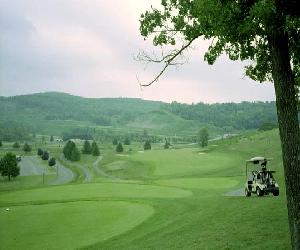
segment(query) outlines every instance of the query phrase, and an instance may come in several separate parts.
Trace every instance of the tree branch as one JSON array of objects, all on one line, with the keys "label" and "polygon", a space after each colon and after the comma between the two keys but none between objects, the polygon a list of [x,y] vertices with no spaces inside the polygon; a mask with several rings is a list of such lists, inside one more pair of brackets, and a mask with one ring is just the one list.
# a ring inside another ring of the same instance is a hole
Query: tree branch
[{"label": "tree branch", "polygon": [[184,64],[182,63],[178,63],[174,62],[176,58],[182,54],[186,49],[190,47],[193,42],[199,37],[197,36],[192,39],[186,44],[181,47],[180,49],[172,51],[172,52],[166,55],[165,56],[162,52],[162,58],[159,59],[150,57],[149,55],[143,52],[137,56],[137,60],[142,61],[144,61],[148,63],[152,62],[157,63],[163,63],[164,61],[164,66],[161,71],[157,74],[155,78],[149,82],[144,84],[140,83],[139,79],[137,77],[140,86],[142,87],[146,87],[151,85],[155,82],[159,80],[159,79],[163,74],[169,66],[180,65]]}]

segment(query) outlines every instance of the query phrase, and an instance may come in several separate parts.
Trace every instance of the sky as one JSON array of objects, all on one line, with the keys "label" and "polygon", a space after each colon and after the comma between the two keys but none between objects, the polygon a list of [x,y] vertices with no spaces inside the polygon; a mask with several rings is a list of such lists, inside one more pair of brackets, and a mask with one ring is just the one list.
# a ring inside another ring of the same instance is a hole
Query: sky
[{"label": "sky", "polygon": [[242,62],[232,62],[225,56],[221,56],[214,65],[208,65],[203,59],[204,54],[210,42],[199,40],[188,54],[188,62],[180,67],[169,68],[158,82],[149,87],[141,88],[139,82],[146,83],[154,78],[162,67],[158,65],[146,65],[139,61],[133,60],[139,51],[153,52],[154,48],[151,40],[144,40],[139,33],[139,15],[149,9],[151,5],[159,6],[159,0],[23,0],[0,0],[0,96],[8,96],[50,91],[59,91],[81,96],[97,98],[106,97],[130,97],[169,102],[173,101],[189,103],[203,102],[207,103],[253,101],[271,101],[275,99],[273,85],[269,83],[257,83],[245,76]]}]

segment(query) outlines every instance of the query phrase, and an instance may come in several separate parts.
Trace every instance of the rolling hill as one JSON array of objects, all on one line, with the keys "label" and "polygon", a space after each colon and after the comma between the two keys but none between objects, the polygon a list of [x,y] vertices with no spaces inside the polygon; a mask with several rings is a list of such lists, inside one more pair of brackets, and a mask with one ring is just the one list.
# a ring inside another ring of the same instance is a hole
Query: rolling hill
[{"label": "rolling hill", "polygon": [[225,133],[235,133],[240,131],[256,129],[266,122],[276,123],[277,120],[274,102],[244,102],[240,103],[210,104],[199,103],[195,104],[165,103],[157,101],[152,101],[135,98],[86,98],[63,93],[51,92],[8,97],[0,97],[0,135],[8,132],[5,132],[13,123],[15,127],[23,127],[33,133],[61,135],[63,133],[75,129],[89,129],[109,131],[113,131],[121,134],[125,132],[140,131],[147,129],[151,134],[178,135],[196,135],[199,129],[204,126],[209,129],[211,135],[215,135]]}]

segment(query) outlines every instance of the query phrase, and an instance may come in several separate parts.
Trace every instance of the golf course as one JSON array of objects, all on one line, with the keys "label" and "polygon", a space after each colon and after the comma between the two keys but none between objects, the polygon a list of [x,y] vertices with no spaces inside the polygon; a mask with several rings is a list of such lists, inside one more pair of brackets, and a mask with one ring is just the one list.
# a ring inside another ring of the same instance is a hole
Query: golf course
[{"label": "golf course", "polygon": [[[56,167],[50,167],[36,156],[35,147],[29,154],[17,149],[13,152],[23,157],[19,164],[22,174],[9,182],[3,177],[0,183],[0,234],[1,242],[0,249],[221,249],[289,249],[290,245],[283,171],[278,130],[274,129],[264,132],[250,132],[225,139],[210,141],[208,147],[202,148],[195,144],[174,144],[170,149],[163,149],[162,143],[152,143],[152,149],[144,151],[140,143],[133,143],[129,146],[125,146],[123,153],[116,153],[111,144],[99,144],[101,156],[82,155],[80,160],[75,163],[67,160],[62,156],[62,148],[57,142],[47,143],[42,147],[58,160]],[[233,192],[244,188],[245,180],[245,160],[255,156],[271,157],[269,168],[276,171],[275,177],[280,187],[280,194],[277,198],[270,194],[259,198],[254,194],[250,197],[245,197],[244,193]],[[4,142],[0,150],[0,156],[11,149],[11,143]]]}]

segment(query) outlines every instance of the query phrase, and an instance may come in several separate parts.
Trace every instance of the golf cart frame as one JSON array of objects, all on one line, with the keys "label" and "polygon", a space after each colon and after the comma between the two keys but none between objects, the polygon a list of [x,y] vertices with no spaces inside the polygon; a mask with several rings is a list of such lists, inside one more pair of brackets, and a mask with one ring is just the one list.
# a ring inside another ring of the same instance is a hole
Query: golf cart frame
[{"label": "golf cart frame", "polygon": [[[267,169],[267,163],[271,160],[273,160],[271,158],[259,157],[254,157],[246,161],[246,177],[247,179],[245,185],[245,196],[249,197],[252,193],[256,193],[258,197],[259,196],[267,195],[271,193],[275,196],[279,196],[279,186],[274,177],[274,175],[275,171],[274,171]],[[250,165],[252,166],[251,172],[250,174],[249,168],[250,170]],[[254,167],[256,167],[256,170],[253,170]]]}]

